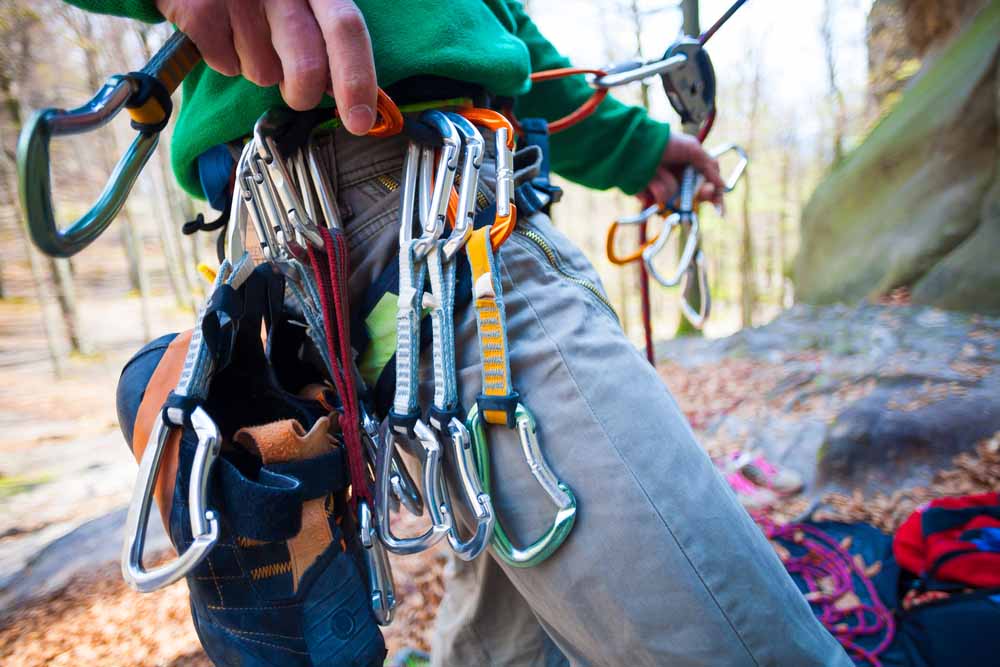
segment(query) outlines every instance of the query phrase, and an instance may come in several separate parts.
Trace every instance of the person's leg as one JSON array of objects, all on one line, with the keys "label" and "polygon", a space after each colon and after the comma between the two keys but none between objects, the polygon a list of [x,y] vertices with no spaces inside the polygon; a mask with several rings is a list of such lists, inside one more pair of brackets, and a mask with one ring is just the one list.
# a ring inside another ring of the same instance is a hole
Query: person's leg
[{"label": "person's leg", "polygon": [[[497,628],[506,621],[504,601],[510,597],[496,571],[501,569],[549,635],[574,665],[726,666],[731,665],[851,665],[845,653],[817,621],[780,564],[775,553],[717,473],[655,371],[624,336],[616,320],[597,295],[552,266],[542,240],[569,274],[597,284],[591,265],[542,214],[523,221],[499,254],[510,344],[513,384],[537,420],[542,449],[555,474],[572,488],[580,506],[576,526],[565,544],[549,560],[534,568],[518,569],[494,562],[466,567],[439,618],[442,659],[434,664],[466,664],[443,661],[471,636],[494,638],[483,650],[492,665],[525,664],[512,655],[509,662],[494,658],[516,644],[524,616],[518,606],[506,634]],[[499,518],[516,544],[527,544],[548,528],[554,508],[529,472],[514,432],[491,426],[489,432],[493,477],[493,502]],[[457,317],[458,361],[463,404],[472,405],[481,383],[474,315],[471,308]]]},{"label": "person's leg", "polygon": [[445,593],[437,613],[432,641],[431,664],[436,667],[464,665],[497,665],[523,667],[566,667],[568,661],[550,639],[527,603],[494,559],[485,554],[469,563],[450,556],[445,569]]},{"label": "person's leg", "polygon": [[[714,470],[658,376],[627,339],[597,296],[555,269],[530,237],[543,237],[569,272],[596,282],[590,263],[541,215],[519,222],[519,229],[499,253],[511,346],[513,382],[538,420],[540,443],[554,472],[572,487],[579,501],[579,518],[567,542],[547,562],[531,569],[512,569],[484,555],[473,564],[457,564],[441,609],[435,640],[434,665],[559,665],[562,660],[547,642],[546,633],[574,665],[782,665],[851,665],[847,657],[814,618],[767,543]],[[385,173],[399,179],[403,142],[374,142],[338,133],[338,189],[351,244],[353,303],[392,258],[398,195],[376,178]],[[494,506],[515,543],[526,544],[547,528],[553,507],[529,473],[513,432],[490,428]],[[463,404],[472,405],[481,383],[474,313],[468,307],[456,317],[458,363]],[[425,390],[429,388],[430,369],[424,365]]]}]

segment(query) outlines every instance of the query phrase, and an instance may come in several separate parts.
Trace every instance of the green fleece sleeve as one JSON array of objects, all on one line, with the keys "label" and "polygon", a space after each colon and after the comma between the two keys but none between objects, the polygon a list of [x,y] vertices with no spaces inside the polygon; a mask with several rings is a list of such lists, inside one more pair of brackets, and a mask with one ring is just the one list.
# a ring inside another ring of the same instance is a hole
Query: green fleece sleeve
[{"label": "green fleece sleeve", "polygon": [[163,16],[156,8],[155,0],[65,0],[67,3],[88,11],[103,14],[113,15],[135,19],[149,23],[157,23],[165,20]]},{"label": "green fleece sleeve", "polygon": [[[635,194],[643,190],[652,178],[669,139],[669,125],[651,120],[643,108],[626,105],[608,96],[591,117],[551,137],[551,165],[556,172],[572,181],[594,188],[603,189],[618,187],[627,194]],[[516,99],[515,112],[518,117],[541,117],[551,121],[569,114],[587,100],[593,92],[583,75],[534,84],[530,91]],[[533,72],[570,66],[570,62],[549,43],[529,18],[518,0],[503,0],[515,23],[515,33],[528,47]]]}]

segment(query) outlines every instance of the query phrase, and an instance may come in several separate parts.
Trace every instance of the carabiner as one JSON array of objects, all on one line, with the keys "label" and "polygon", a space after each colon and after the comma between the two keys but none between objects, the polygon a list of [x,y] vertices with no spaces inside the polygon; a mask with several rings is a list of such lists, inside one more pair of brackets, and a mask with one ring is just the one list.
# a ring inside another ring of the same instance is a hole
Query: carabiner
[{"label": "carabiner", "polygon": [[461,138],[463,147],[462,156],[462,174],[457,206],[453,222],[453,230],[441,248],[443,262],[447,262],[452,260],[467,241],[472,232],[474,221],[480,169],[484,152],[484,141],[482,136],[471,122],[459,114],[446,111],[445,116],[451,121]]},{"label": "carabiner", "polygon": [[308,155],[308,165],[310,174],[317,189],[320,206],[326,225],[329,229],[344,229],[336,199],[335,191],[328,172],[320,162],[319,146],[315,137],[311,137],[306,150]]},{"label": "carabiner", "polygon": [[[39,110],[25,124],[18,141],[17,158],[21,200],[33,242],[43,253],[54,257],[70,257],[87,246],[103,233],[120,211],[139,174],[157,146],[160,129],[166,124],[171,112],[170,95],[201,58],[195,46],[183,33],[175,32],[139,73],[113,75],[86,105],[70,110],[50,108]],[[84,215],[61,231],[57,224],[52,200],[49,145],[53,137],[85,133],[103,126],[112,120],[123,108],[127,108],[139,133],[117,164],[97,201]]]},{"label": "carabiner", "polygon": [[424,493],[432,524],[423,534],[413,537],[399,538],[392,534],[389,518],[389,504],[391,465],[398,437],[392,433],[383,440],[377,463],[376,512],[380,538],[388,550],[401,555],[415,554],[429,549],[449,533],[452,526],[452,519],[442,492],[441,461],[441,448],[433,431],[419,419],[413,427],[414,435],[424,450],[423,477]]},{"label": "carabiner", "polygon": [[427,190],[431,170],[427,159],[433,155],[433,149],[423,149],[421,161],[421,211],[422,233],[413,246],[414,255],[418,258],[424,258],[430,250],[432,244],[443,234],[447,221],[448,201],[457,171],[461,142],[458,132],[453,124],[443,112],[429,109],[421,114],[420,121],[432,128],[441,136],[442,144],[436,164],[436,171],[428,202],[423,199]]},{"label": "carabiner", "polygon": [[[700,243],[698,219],[693,210],[696,187],[696,172],[692,166],[686,166],[681,179],[677,212],[666,219],[664,223],[664,229],[658,236],[655,242],[643,250],[642,257],[648,271],[655,280],[665,287],[674,287],[681,281],[692,261]],[[675,228],[686,224],[688,228],[687,238],[675,271],[671,277],[665,277],[656,269],[653,260],[665,247]]]},{"label": "carabiner", "polygon": [[[299,190],[296,186],[284,158],[281,154],[274,136],[287,121],[289,111],[273,109],[264,113],[257,121],[254,128],[254,141],[257,145],[260,162],[266,165],[271,187],[279,193],[283,206],[279,220],[287,220],[295,234],[303,237],[315,247],[323,248],[323,240],[316,224],[308,215]],[[285,244],[289,242],[291,238],[284,238]]]},{"label": "carabiner", "polygon": [[[692,263],[688,269],[681,295],[680,306],[682,313],[692,326],[699,330],[703,328],[710,314],[711,308],[711,297],[707,273],[707,263],[703,251],[699,248]],[[686,298],[691,285],[696,279],[699,290],[699,307],[697,311],[692,308]]]},{"label": "carabiner", "polygon": [[513,153],[515,145],[515,134],[511,122],[503,115],[490,109],[479,108],[463,109],[458,113],[475,125],[494,131],[496,162],[496,215],[490,230],[491,244],[494,250],[498,250],[511,234],[516,224],[516,207],[514,203],[514,182]]},{"label": "carabiner", "polygon": [[[577,512],[577,505],[575,497],[569,486],[558,480],[546,462],[538,442],[534,416],[519,402],[515,410],[515,424],[524,458],[532,474],[557,508],[551,527],[533,543],[523,548],[515,547],[499,521],[495,522],[492,543],[496,556],[512,567],[531,567],[539,564],[553,554],[570,534],[575,523]],[[490,494],[491,482],[489,448],[484,420],[477,405],[473,405],[465,424],[472,435],[476,463],[484,491]]]},{"label": "carabiner", "polygon": [[641,258],[644,251],[658,240],[659,234],[653,237],[633,251],[625,255],[618,255],[616,249],[616,241],[617,231],[620,226],[627,226],[645,223],[657,213],[663,213],[664,209],[658,204],[653,204],[636,215],[622,217],[612,222],[608,229],[606,237],[606,253],[609,261],[617,265],[624,265],[636,261]]},{"label": "carabiner", "polygon": [[[459,559],[470,561],[479,556],[489,543],[496,524],[492,501],[477,471],[476,460],[471,437],[468,428],[460,420],[453,418],[448,422],[447,429],[455,463],[459,486],[467,506],[472,509],[476,527],[474,533],[470,539],[462,541],[456,524],[448,533],[449,546]],[[443,495],[449,500],[445,486]]]},{"label": "carabiner", "polygon": [[199,439],[192,463],[188,493],[189,517],[193,539],[191,545],[173,561],[150,570],[143,568],[142,559],[148,520],[153,498],[153,493],[162,459],[172,429],[164,422],[162,412],[157,418],[139,465],[134,493],[127,513],[121,563],[123,577],[130,587],[144,593],[160,589],[182,578],[200,564],[217,542],[219,535],[219,521],[214,511],[207,508],[209,474],[221,448],[221,439],[217,426],[202,408],[198,407],[191,413],[190,422]]},{"label": "carabiner", "polygon": [[391,624],[396,605],[395,588],[391,565],[387,554],[377,535],[371,509],[365,501],[359,500],[358,505],[359,537],[363,550],[368,576],[368,585],[373,613],[378,624],[384,626]]},{"label": "carabiner", "polygon": [[729,143],[714,147],[708,151],[709,155],[717,160],[727,153],[732,152],[736,154],[739,159],[737,163],[733,168],[725,182],[724,192],[728,193],[734,189],[746,170],[749,160],[748,156],[744,149],[738,145],[733,143]]},{"label": "carabiner", "polygon": [[[397,451],[393,450],[393,456],[389,481],[393,498],[415,516],[420,516],[423,512],[423,499]],[[363,440],[365,444],[371,467],[373,478],[377,479],[377,460],[381,439],[379,422],[369,413],[363,402],[359,402]]]}]

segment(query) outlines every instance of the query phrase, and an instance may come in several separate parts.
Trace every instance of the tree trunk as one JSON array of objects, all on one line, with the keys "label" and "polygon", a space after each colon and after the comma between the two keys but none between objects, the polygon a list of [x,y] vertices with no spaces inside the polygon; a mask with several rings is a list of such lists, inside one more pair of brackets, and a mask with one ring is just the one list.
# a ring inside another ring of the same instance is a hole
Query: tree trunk
[{"label": "tree trunk", "polygon": [[778,303],[781,308],[785,308],[786,294],[786,271],[787,235],[790,224],[792,206],[790,201],[791,193],[791,145],[783,152],[780,181],[780,196],[781,202],[776,239],[776,252],[778,287]]},{"label": "tree trunk", "polygon": [[90,354],[92,350],[81,324],[73,274],[69,260],[49,257],[47,262],[56,288],[56,297],[72,351],[81,354]]},{"label": "tree trunk", "polygon": [[159,233],[165,260],[167,275],[177,303],[178,307],[191,310],[195,308],[191,285],[187,283],[185,273],[182,266],[183,260],[177,237],[172,226],[169,213],[170,203],[167,192],[162,169],[155,166],[150,172],[153,189],[153,213],[158,223]]},{"label": "tree trunk", "polygon": [[[36,300],[39,306],[42,322],[42,327],[45,337],[53,374],[57,379],[65,376],[65,360],[62,348],[58,339],[58,321],[48,306],[49,301],[48,288],[42,260],[30,239],[24,222],[21,217],[19,206],[15,205],[11,206],[14,213],[14,227],[28,261]],[[5,173],[2,179],[3,197],[4,202],[13,202],[13,194],[16,190],[12,175]]]},{"label": "tree trunk", "polygon": [[748,167],[743,176],[742,228],[740,252],[741,300],[740,306],[741,320],[741,326],[745,328],[753,326],[753,313],[756,297],[754,270],[754,258],[751,219],[751,171]]},{"label": "tree trunk", "polygon": [[823,44],[827,79],[833,114],[833,130],[831,134],[833,158],[833,165],[838,164],[844,156],[847,119],[846,103],[844,95],[838,84],[836,68],[836,50],[833,34],[834,13],[833,0],[824,0],[821,28],[821,36]]}]

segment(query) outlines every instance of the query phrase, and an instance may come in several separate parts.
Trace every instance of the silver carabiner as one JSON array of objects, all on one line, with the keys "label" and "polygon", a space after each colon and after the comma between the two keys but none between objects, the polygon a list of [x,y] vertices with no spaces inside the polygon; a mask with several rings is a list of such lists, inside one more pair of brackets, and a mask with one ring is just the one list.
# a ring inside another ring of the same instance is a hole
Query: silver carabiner
[{"label": "silver carabiner", "polygon": [[[415,516],[422,516],[424,506],[422,497],[397,451],[393,449],[389,483],[393,498]],[[366,450],[371,466],[373,478],[377,479],[377,463],[381,440],[380,427],[378,421],[370,415],[364,405],[360,402],[361,424]]]},{"label": "silver carabiner", "polygon": [[198,566],[217,542],[219,535],[219,521],[214,511],[207,508],[207,499],[209,476],[213,464],[220,452],[221,439],[217,426],[202,408],[198,407],[191,414],[190,420],[198,439],[191,470],[188,494],[189,516],[193,538],[191,545],[174,560],[151,570],[146,570],[142,562],[147,526],[157,477],[171,428],[164,423],[162,413],[158,416],[139,465],[134,493],[127,514],[121,564],[123,577],[130,587],[142,593],[155,591],[179,580]]},{"label": "silver carabiner", "polygon": [[463,146],[462,157],[462,175],[453,230],[441,248],[444,262],[451,261],[468,240],[473,230],[480,169],[482,164],[485,145],[484,139],[476,127],[469,121],[457,113],[447,112],[446,117],[451,121],[461,137]]},{"label": "silver carabiner", "polygon": [[[447,426],[460,489],[464,498],[466,505],[472,509],[476,526],[473,536],[466,541],[461,540],[456,523],[448,533],[449,546],[459,559],[470,561],[478,557],[488,545],[494,531],[495,517],[491,497],[483,488],[476,466],[475,457],[471,436],[465,424],[457,418],[452,418]],[[442,480],[443,494],[449,500],[446,483]]]},{"label": "silver carabiner", "polygon": [[329,229],[344,229],[340,215],[334,188],[331,182],[328,170],[320,162],[320,148],[315,137],[311,137],[307,146],[309,172],[317,189],[320,206],[326,225]]},{"label": "silver carabiner", "polygon": [[615,222],[619,225],[634,225],[647,222],[655,215],[660,212],[663,208],[660,204],[655,203],[644,209],[637,214],[629,216],[625,216],[618,218]]},{"label": "silver carabiner", "polygon": [[712,157],[717,160],[727,153],[732,152],[740,158],[724,182],[724,192],[728,193],[734,190],[739,181],[742,177],[748,165],[749,161],[748,155],[743,148],[733,143],[729,143],[714,147],[707,153]]},{"label": "silver carabiner", "polygon": [[432,525],[422,534],[414,537],[400,538],[392,534],[389,518],[389,504],[391,464],[398,436],[391,434],[383,439],[382,447],[378,454],[376,498],[376,513],[380,538],[388,550],[401,555],[415,554],[426,550],[433,546],[450,532],[452,525],[452,518],[442,495],[441,466],[441,449],[435,434],[419,419],[414,426],[414,433],[423,450],[423,489]]},{"label": "silver carabiner", "polygon": [[675,270],[668,276],[664,276],[656,267],[653,260],[664,248],[676,229],[683,225],[680,213],[673,213],[664,220],[663,227],[655,241],[642,251],[642,258],[650,275],[658,282],[665,287],[673,287],[679,284],[683,278],[698,248],[699,240],[698,236],[699,228],[696,216],[692,216],[685,245]]},{"label": "silver carabiner", "polygon": [[[680,308],[682,313],[692,326],[699,330],[703,328],[710,314],[711,308],[711,296],[707,273],[707,263],[703,251],[699,248],[692,263],[689,267],[681,293]],[[691,307],[687,299],[688,292],[691,285],[696,279],[699,290],[699,307],[697,311]]]},{"label": "silver carabiner", "polygon": [[[281,127],[286,111],[269,110],[260,117],[254,126],[254,141],[257,145],[260,162],[266,166],[271,186],[280,196],[276,203],[283,202],[280,220],[291,226],[291,230],[286,231],[286,236],[290,231],[295,235],[303,237],[315,247],[323,247],[323,242],[315,222],[308,215],[302,196],[293,179],[292,174],[280,153],[274,136]],[[286,238],[286,243],[292,239]]]},{"label": "silver carabiner", "polygon": [[[678,211],[667,218],[664,222],[664,227],[654,243],[643,250],[642,257],[648,271],[655,280],[665,287],[674,287],[681,281],[692,261],[700,243],[698,218],[692,211],[695,193],[696,173],[692,166],[688,166],[684,170],[680,186]],[[684,247],[674,273],[669,277],[665,277],[656,269],[653,260],[665,247],[675,228],[687,223],[688,232]]]},{"label": "silver carabiner", "polygon": [[371,510],[366,501],[359,501],[358,508],[359,534],[368,573],[368,585],[373,613],[378,624],[384,626],[391,624],[397,603],[391,564],[383,545],[378,538]]},{"label": "silver carabiner", "polygon": [[[414,254],[417,258],[426,256],[434,242],[441,237],[446,226],[448,202],[458,167],[458,159],[461,148],[461,142],[455,126],[444,113],[436,110],[429,110],[421,114],[420,121],[435,129],[441,137],[442,143],[439,156],[436,162],[436,172],[429,202],[422,201],[421,210],[422,233],[413,247]],[[424,169],[422,164],[421,187],[421,194],[426,193],[431,169]],[[422,154],[422,162],[434,155],[434,149],[425,149]]]}]

